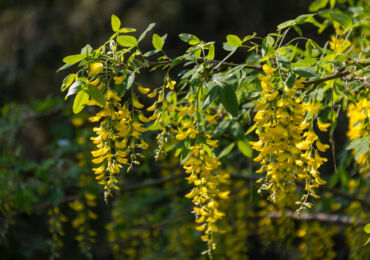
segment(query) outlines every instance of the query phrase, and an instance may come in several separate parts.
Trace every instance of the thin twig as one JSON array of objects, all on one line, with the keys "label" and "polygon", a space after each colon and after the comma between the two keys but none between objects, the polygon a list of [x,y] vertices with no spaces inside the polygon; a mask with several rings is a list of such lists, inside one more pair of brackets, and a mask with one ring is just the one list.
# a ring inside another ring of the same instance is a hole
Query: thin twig
[{"label": "thin twig", "polygon": [[271,212],[267,214],[267,217],[274,218],[280,218],[285,216],[300,221],[300,220],[309,221],[316,221],[332,223],[338,223],[348,225],[356,224],[357,225],[363,225],[364,221],[360,219],[355,220],[353,217],[337,215],[338,214],[329,214],[320,212],[308,213],[301,213],[299,217],[297,215],[295,211],[286,210],[284,213],[276,212]]}]

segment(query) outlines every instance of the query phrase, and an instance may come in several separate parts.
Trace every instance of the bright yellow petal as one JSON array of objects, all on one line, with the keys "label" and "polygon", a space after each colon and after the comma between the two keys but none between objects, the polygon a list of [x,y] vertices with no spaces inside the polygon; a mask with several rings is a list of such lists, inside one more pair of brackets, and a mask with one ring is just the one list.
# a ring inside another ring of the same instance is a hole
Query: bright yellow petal
[{"label": "bright yellow petal", "polygon": [[145,94],[149,93],[150,89],[151,88],[145,88],[141,86],[139,86],[138,89],[140,93],[145,95]]}]

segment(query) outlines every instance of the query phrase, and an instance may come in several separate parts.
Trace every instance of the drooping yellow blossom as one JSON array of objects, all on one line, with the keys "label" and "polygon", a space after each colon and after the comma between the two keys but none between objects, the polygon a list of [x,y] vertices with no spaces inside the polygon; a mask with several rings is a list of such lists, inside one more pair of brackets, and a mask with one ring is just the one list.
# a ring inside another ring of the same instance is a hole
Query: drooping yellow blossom
[{"label": "drooping yellow blossom", "polygon": [[157,95],[158,91],[157,89],[152,92],[146,95],[148,96],[146,97],[153,98]]},{"label": "drooping yellow blossom", "polygon": [[351,44],[351,42],[350,41],[346,39],[347,40],[340,38],[336,38],[335,36],[331,36],[331,41],[329,43],[329,47],[331,50],[342,51],[340,52],[344,51],[344,49],[348,48]]},{"label": "drooping yellow blossom", "polygon": [[97,86],[100,82],[100,78],[99,77],[94,80],[89,82],[89,84],[94,85],[92,86]]},{"label": "drooping yellow blossom", "polygon": [[268,75],[272,75],[276,69],[269,66],[270,65],[264,64],[262,67],[263,71]]},{"label": "drooping yellow blossom", "polygon": [[[89,119],[93,122],[100,122],[100,126],[93,129],[97,136],[91,138],[97,149],[91,152],[93,157],[92,162],[96,165],[93,169],[95,174],[95,178],[100,184],[104,186],[105,192],[105,200],[109,197],[114,189],[118,189],[118,181],[116,175],[120,172],[124,165],[127,165],[127,172],[131,169],[133,165],[138,165],[137,154],[132,152],[136,149],[146,149],[149,147],[140,136],[147,130],[139,120],[145,123],[154,119],[151,117],[147,118],[140,112],[138,117],[133,117],[132,113],[128,108],[128,104],[121,104],[121,99],[114,90],[108,90],[105,96],[106,102],[103,108],[94,116]],[[132,104],[136,109],[140,109],[144,107],[135,97],[132,97]]]},{"label": "drooping yellow blossom", "polygon": [[91,77],[98,74],[102,72],[104,68],[103,64],[99,62],[95,62],[97,63],[93,63],[89,65],[89,67],[88,76]]},{"label": "drooping yellow blossom", "polygon": [[[329,147],[320,142],[317,135],[313,132],[313,121],[318,112],[318,105],[310,103],[303,103],[301,98],[297,96],[300,86],[290,88],[277,82],[275,83],[271,75],[258,75],[261,80],[261,85],[263,90],[260,95],[260,99],[255,102],[257,112],[254,118],[257,128],[256,132],[259,138],[257,142],[251,142],[253,149],[257,150],[260,154],[253,160],[260,163],[261,167],[256,173],[265,173],[265,181],[261,188],[269,192],[271,200],[276,201],[277,196],[295,189],[295,180],[303,180],[306,182],[305,189],[307,193],[298,204],[300,204],[300,208],[307,208],[311,205],[307,202],[308,195],[315,196],[314,188],[325,183],[319,176],[318,168],[327,160],[320,156],[313,145],[316,141],[317,150],[324,151]],[[320,122],[321,130],[327,129],[328,125]],[[266,74],[273,73],[268,66],[264,70]]]},{"label": "drooping yellow blossom", "polygon": [[[369,99],[362,98],[355,104],[351,103],[348,108],[348,113],[347,115],[349,119],[349,129],[347,133],[348,138],[352,141],[358,138],[370,138],[370,103]],[[359,167],[359,172],[365,177],[370,175],[370,150],[363,153],[358,157],[356,161]],[[356,147],[353,151],[353,154],[356,155]]]},{"label": "drooping yellow blossom", "polygon": [[170,90],[174,90],[174,87],[176,83],[176,81],[170,80],[172,81],[168,81],[166,85],[166,88],[169,88]]},{"label": "drooping yellow blossom", "polygon": [[150,92],[150,88],[145,88],[141,86],[139,86],[138,89],[140,93],[145,95],[146,94]]},{"label": "drooping yellow blossom", "polygon": [[142,109],[144,107],[143,103],[142,105],[135,97],[132,99],[133,106],[138,109]]},{"label": "drooping yellow blossom", "polygon": [[126,75],[123,75],[119,76],[114,76],[113,80],[114,78],[114,83],[115,85],[119,85],[122,84],[123,80],[124,82],[125,76]]},{"label": "drooping yellow blossom", "polygon": [[324,132],[326,132],[328,127],[332,124],[328,123],[324,123],[318,119],[317,121],[317,125],[320,130]]},{"label": "drooping yellow blossom", "polygon": [[75,238],[78,242],[79,247],[81,248],[82,252],[90,252],[92,243],[95,243],[96,232],[91,228],[89,221],[97,219],[97,214],[92,211],[92,207],[96,207],[97,203],[96,201],[97,197],[94,194],[87,192],[84,197],[84,200],[80,199],[75,200],[67,204],[78,214],[72,221],[72,225],[78,232]]},{"label": "drooping yellow blossom", "polygon": [[[205,234],[200,237],[204,241],[208,243],[208,253],[215,248],[214,238],[213,234],[221,231],[216,222],[226,214],[220,210],[220,199],[227,199],[229,192],[225,191],[221,192],[220,187],[221,184],[227,182],[229,175],[220,171],[216,175],[216,172],[220,164],[219,160],[214,155],[210,155],[206,150],[210,150],[210,148],[206,149],[207,144],[194,144],[190,149],[187,159],[183,164],[184,170],[189,176],[187,178],[188,182],[194,185],[194,187],[185,197],[191,199],[194,204],[193,212],[196,216],[197,230]],[[212,144],[214,148],[217,144],[217,140],[213,140],[207,137],[206,143]]]}]

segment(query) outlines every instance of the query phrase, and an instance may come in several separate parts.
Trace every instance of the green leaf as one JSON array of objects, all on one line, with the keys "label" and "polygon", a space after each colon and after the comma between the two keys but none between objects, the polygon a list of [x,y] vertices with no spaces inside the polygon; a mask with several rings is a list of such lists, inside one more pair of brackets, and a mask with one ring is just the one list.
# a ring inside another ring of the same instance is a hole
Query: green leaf
[{"label": "green leaf", "polygon": [[153,34],[152,39],[152,43],[155,49],[158,50],[162,50],[163,46],[163,41],[161,37],[157,34]]},{"label": "green leaf", "polygon": [[244,130],[243,127],[239,121],[240,120],[233,120],[231,121],[230,130],[233,136],[237,139],[241,139],[243,138],[243,134]]},{"label": "green leaf", "polygon": [[262,44],[264,48],[265,49],[269,49],[267,48],[272,47],[275,41],[273,37],[269,35],[263,40]]},{"label": "green leaf", "polygon": [[313,77],[317,77],[318,75],[314,69],[313,68],[305,67],[297,67],[292,70],[297,74],[302,77],[308,78]]},{"label": "green leaf", "polygon": [[298,33],[298,35],[302,36],[302,34],[303,36],[302,31],[299,26],[295,25],[293,26],[294,30]]},{"label": "green leaf", "polygon": [[213,87],[208,91],[208,93],[206,95],[205,102],[204,100],[203,107],[204,109],[210,105],[216,98],[218,96],[219,86],[217,85]]},{"label": "green leaf", "polygon": [[338,11],[332,12],[330,13],[330,17],[339,23],[344,27],[347,28],[352,26],[352,22],[351,18],[342,12]]},{"label": "green leaf", "polygon": [[315,2],[311,3],[311,5],[309,7],[309,11],[311,12],[315,12],[323,8],[325,8],[325,7],[329,1],[330,0],[316,0]]},{"label": "green leaf", "polygon": [[316,14],[306,14],[298,16],[295,20],[296,24],[300,24],[304,23],[309,20],[309,18],[313,17]]},{"label": "green leaf", "polygon": [[330,8],[333,9],[335,5],[336,1],[337,0],[330,0]]},{"label": "green leaf", "polygon": [[227,39],[228,44],[232,47],[240,47],[242,44],[242,42],[240,38],[236,35],[227,35],[226,39]]},{"label": "green leaf", "polygon": [[59,68],[58,68],[57,72],[59,72],[68,68],[74,65],[72,64],[64,64],[64,65]]},{"label": "green leaf", "polygon": [[249,40],[254,38],[256,35],[256,33],[253,33],[253,35],[248,35],[243,38],[243,42],[245,42]]},{"label": "green leaf", "polygon": [[144,38],[149,31],[153,29],[153,28],[156,24],[155,23],[151,23],[140,36],[138,40],[138,42],[139,42],[144,39]]},{"label": "green leaf", "polygon": [[119,18],[115,15],[113,14],[111,17],[111,23],[112,29],[114,32],[118,32],[120,28],[121,24],[121,22]]},{"label": "green leaf", "polygon": [[235,143],[231,143],[226,147],[224,148],[218,156],[217,158],[219,159],[229,154],[233,149],[235,145]]},{"label": "green leaf", "polygon": [[253,154],[252,148],[250,144],[248,139],[243,139],[245,140],[238,140],[237,144],[238,148],[242,154],[248,158],[252,158]]},{"label": "green leaf", "polygon": [[93,49],[91,45],[88,44],[84,46],[81,50],[81,54],[83,54],[87,55],[91,53]]},{"label": "green leaf", "polygon": [[63,61],[64,62],[67,64],[73,65],[74,64],[82,60],[86,57],[86,54],[77,54],[75,55],[71,55],[64,58]]},{"label": "green leaf", "polygon": [[134,32],[137,30],[134,28],[121,28],[119,31],[119,33],[127,33]]},{"label": "green leaf", "polygon": [[220,87],[218,92],[220,100],[227,112],[229,112],[232,116],[236,117],[237,115],[238,117],[239,109],[238,101],[233,88],[229,85],[225,85]]},{"label": "green leaf", "polygon": [[192,34],[183,33],[179,35],[179,38],[183,41],[191,45],[195,45],[199,43],[200,43],[200,41],[198,37]]},{"label": "green leaf", "polygon": [[135,37],[130,35],[122,35],[117,37],[117,40],[120,45],[124,47],[133,47],[137,46],[138,43]]},{"label": "green leaf", "polygon": [[290,26],[295,25],[295,20],[289,20],[287,21],[282,23],[277,26],[278,31],[279,31]]},{"label": "green leaf", "polygon": [[69,75],[65,77],[62,83],[61,90],[62,92],[69,88],[69,87],[73,82],[75,79],[75,74],[69,74]]},{"label": "green leaf", "polygon": [[370,223],[369,223],[365,225],[364,228],[365,233],[370,234]]},{"label": "green leaf", "polygon": [[363,246],[365,246],[370,243],[370,236],[366,242],[365,242]]},{"label": "green leaf", "polygon": [[359,137],[361,138],[357,138],[350,143],[347,147],[346,150],[355,149],[356,152],[355,157],[356,161],[362,154],[367,153],[370,149],[370,137]]},{"label": "green leaf", "polygon": [[215,55],[215,48],[213,42],[209,47],[207,56],[206,57],[207,59],[212,60],[214,59]]},{"label": "green leaf", "polygon": [[78,113],[82,111],[85,106],[88,102],[89,98],[89,95],[84,91],[82,90],[78,92],[75,98],[73,105],[73,113],[77,114]]},{"label": "green leaf", "polygon": [[103,94],[100,89],[99,90],[96,86],[88,84],[86,89],[85,91],[87,92],[89,96],[101,105],[104,106],[105,102],[105,99]]},{"label": "green leaf", "polygon": [[248,129],[245,134],[246,135],[247,135],[252,132],[257,128],[257,125],[255,124],[250,127]]},{"label": "green leaf", "polygon": [[232,52],[236,50],[237,48],[238,47],[234,47],[230,46],[231,45],[227,42],[224,42],[223,45],[223,49],[226,51]]},{"label": "green leaf", "polygon": [[75,82],[68,88],[68,90],[67,94],[65,98],[67,99],[70,96],[75,94],[80,90],[79,86],[83,84],[83,82],[79,80]]},{"label": "green leaf", "polygon": [[135,79],[135,73],[131,73],[128,78],[127,81],[126,90],[129,90],[131,87]]},{"label": "green leaf", "polygon": [[289,88],[292,88],[296,80],[296,77],[294,73],[290,73],[287,79],[287,82],[286,83]]}]

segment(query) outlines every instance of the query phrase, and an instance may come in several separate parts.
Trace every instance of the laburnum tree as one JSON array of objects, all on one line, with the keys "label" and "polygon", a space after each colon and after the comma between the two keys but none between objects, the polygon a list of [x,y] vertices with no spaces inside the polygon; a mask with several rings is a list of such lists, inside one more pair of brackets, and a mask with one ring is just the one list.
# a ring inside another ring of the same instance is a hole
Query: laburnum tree
[{"label": "laburnum tree", "polygon": [[[138,37],[134,37],[136,29],[124,27],[116,15],[111,16],[112,36],[102,45],[95,49],[87,44],[80,53],[65,57],[61,70],[74,66],[75,70],[63,80],[61,90],[66,92],[66,99],[73,99],[73,113],[88,115],[94,133],[90,138],[90,171],[78,176],[78,195],[62,197],[56,204],[43,207],[48,214],[50,235],[49,243],[53,257],[58,257],[65,240],[69,239],[63,228],[69,223],[62,209],[65,203],[76,212],[69,221],[76,231],[75,238],[85,256],[92,257],[92,245],[101,239],[92,224],[99,217],[95,209],[100,197],[113,207],[110,221],[106,225],[107,238],[116,259],[193,259],[198,258],[233,259],[248,259],[249,254],[257,254],[252,246],[299,248],[299,253],[287,249],[282,255],[299,256],[303,259],[336,259],[336,247],[345,244],[350,259],[366,259],[370,254],[368,240],[369,226],[364,227],[369,221],[370,132],[369,43],[370,30],[368,1],[351,1],[315,0],[309,8],[313,13],[302,15],[278,25],[276,31],[263,37],[254,34],[245,36],[227,35],[223,48],[228,54],[223,58],[216,59],[215,42],[205,42],[193,34],[181,33],[179,39],[189,45],[184,54],[176,57],[170,57],[165,50],[166,35],[151,34],[153,49],[145,50],[139,45],[153,28],[153,23]],[[322,46],[303,34],[303,26],[315,26],[319,33],[333,32]],[[13,216],[16,209],[10,193],[1,198],[1,209],[4,215]],[[158,74],[164,78],[160,85],[141,83],[141,73]],[[339,153],[334,132],[337,128],[346,129],[347,140]],[[138,178],[138,184],[124,184],[142,171],[148,173]],[[241,64],[232,62],[233,55],[243,56]],[[159,172],[153,180],[151,171]],[[194,217],[184,220],[191,213]]]}]

